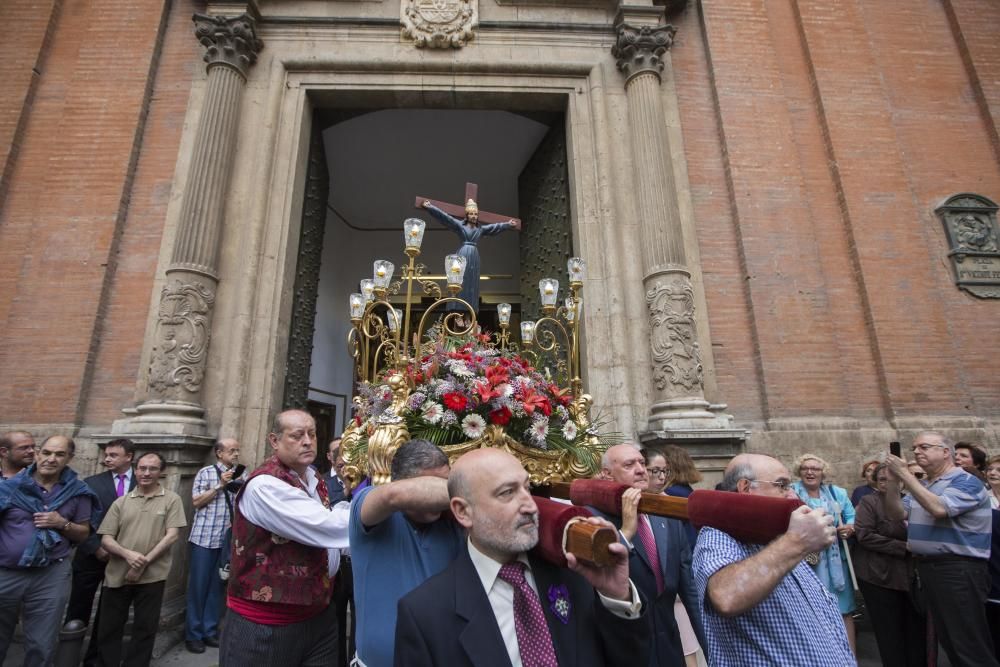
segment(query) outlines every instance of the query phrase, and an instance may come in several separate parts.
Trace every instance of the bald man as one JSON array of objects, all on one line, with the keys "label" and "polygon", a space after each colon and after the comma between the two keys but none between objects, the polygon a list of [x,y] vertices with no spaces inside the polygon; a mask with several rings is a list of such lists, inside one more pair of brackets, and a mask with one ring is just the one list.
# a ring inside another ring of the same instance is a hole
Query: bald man
[{"label": "bald man", "polygon": [[[232,523],[234,495],[239,489],[239,480],[234,480],[235,468],[239,462],[240,450],[239,442],[232,438],[220,438],[214,445],[215,463],[202,468],[196,475],[192,487],[193,522],[189,538],[189,576],[186,600],[185,643],[188,652],[203,653],[206,646],[219,647],[218,626],[225,583],[219,576],[220,557],[224,548],[228,549],[230,545],[224,538]],[[229,483],[237,481],[235,492]]]},{"label": "bald man", "polygon": [[[486,448],[466,454],[455,463],[448,480],[451,512],[469,534],[467,545],[453,564],[399,600],[394,665],[443,665],[447,666],[549,664],[581,666],[647,664],[649,652],[651,627],[637,591],[629,579],[627,548],[620,544],[611,545],[615,563],[605,568],[587,566],[567,554],[569,570],[558,568],[529,553],[538,541],[538,509],[530,492],[528,475],[517,459],[501,450]],[[611,525],[603,519],[590,518],[596,525]]]},{"label": "bald man", "polygon": [[[787,532],[766,546],[742,543],[725,533],[710,527],[701,528],[694,553],[694,571],[707,641],[707,660],[712,666],[785,665],[809,665],[813,667],[839,667],[856,664],[837,603],[803,559],[807,554],[824,550],[835,538],[833,519],[821,509],[813,510],[803,505],[791,514]],[[728,463],[720,490],[753,495],[794,498],[789,470],[776,459],[765,455],[741,454]]]}]

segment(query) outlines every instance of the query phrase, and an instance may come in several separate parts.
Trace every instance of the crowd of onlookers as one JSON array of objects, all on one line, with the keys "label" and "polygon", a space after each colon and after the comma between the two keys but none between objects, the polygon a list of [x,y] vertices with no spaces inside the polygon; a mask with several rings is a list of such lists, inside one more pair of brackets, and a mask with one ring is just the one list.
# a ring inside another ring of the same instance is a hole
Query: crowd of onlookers
[{"label": "crowd of onlookers", "polygon": [[[272,456],[251,473],[239,464],[240,443],[227,437],[214,444],[215,461],[198,472],[193,481],[185,626],[186,649],[194,654],[219,645],[221,665],[321,664],[384,667],[391,665],[478,664],[499,650],[514,664],[604,664],[697,665],[700,657],[712,665],[792,664],[841,665],[856,661],[855,617],[868,615],[884,665],[935,665],[939,644],[954,664],[998,664],[1000,616],[1000,457],[990,458],[982,447],[928,431],[914,438],[910,462],[891,454],[862,464],[862,484],[850,491],[833,483],[830,463],[815,453],[802,454],[790,467],[761,454],[741,454],[728,463],[717,489],[750,499],[795,501],[781,536],[763,545],[714,528],[638,511],[644,492],[689,498],[703,478],[685,447],[642,448],[626,442],[605,451],[597,478],[625,487],[617,513],[592,508],[590,521],[619,531],[612,566],[601,568],[566,557],[565,570],[539,560],[532,547],[547,537],[523,467],[511,455],[495,450],[466,454],[453,465],[439,448],[424,440],[409,440],[395,452],[390,483],[348,488],[338,440],[329,444],[329,474],[317,471],[315,423],[307,413],[291,409],[276,416],[269,438]],[[76,449],[72,438],[54,435],[37,444],[29,432],[0,434],[0,664],[21,619],[27,665],[51,664],[60,625],[73,619],[91,627],[85,665],[148,665],[175,543],[187,522],[180,497],[159,483],[167,463],[158,452],[139,453],[131,440],[118,438],[101,446],[105,471],[81,480],[70,466]],[[130,609],[133,617],[128,646],[122,644]]]}]

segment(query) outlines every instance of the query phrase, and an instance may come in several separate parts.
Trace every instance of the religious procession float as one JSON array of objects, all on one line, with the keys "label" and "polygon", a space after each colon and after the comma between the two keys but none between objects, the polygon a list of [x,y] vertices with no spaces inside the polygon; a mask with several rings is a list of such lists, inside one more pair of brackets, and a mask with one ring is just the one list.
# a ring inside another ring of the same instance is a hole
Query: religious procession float
[{"label": "religious procession float", "polygon": [[[479,238],[519,227],[519,221],[480,212],[474,200],[475,185],[468,184],[465,207],[419,198],[415,203],[461,237],[461,249],[445,258],[443,276],[430,276],[425,265],[418,263],[426,222],[409,217],[403,224],[406,261],[398,277],[392,261],[374,260],[372,278],[359,281],[360,291],[348,297],[352,327],[347,340],[355,371],[354,415],[342,436],[345,483],[353,489],[366,478],[375,486],[391,481],[391,462],[398,448],[412,438],[423,438],[441,447],[452,463],[464,453],[483,447],[501,448],[520,460],[538,494],[569,499],[572,505],[539,499],[539,555],[562,566],[568,551],[587,563],[606,564],[612,561],[608,547],[619,537],[610,525],[600,527],[582,520],[591,515],[588,506],[619,517],[622,512],[621,498],[627,486],[595,479],[604,450],[621,438],[601,433],[591,414],[592,397],[584,392],[580,371],[579,327],[583,305],[582,290],[587,265],[580,257],[568,259],[568,296],[559,304],[559,281],[548,277],[539,282],[542,318],[521,321],[519,342],[510,336],[512,305],[503,302],[497,306],[498,330],[491,333],[481,329],[475,306],[479,303]],[[697,489],[688,499],[643,492],[638,512],[691,520],[696,526],[712,525],[746,542],[764,544],[785,531],[797,501]]]},{"label": "religious procession float", "polygon": [[[353,487],[366,477],[375,485],[389,481],[392,457],[400,445],[412,438],[424,438],[441,447],[452,462],[464,453],[482,447],[500,447],[519,458],[536,486],[593,476],[599,468],[601,454],[614,437],[600,435],[591,417],[592,398],[584,392],[580,371],[579,327],[586,263],[576,256],[568,261],[568,297],[558,303],[559,281],[548,277],[539,283],[543,318],[520,322],[520,340],[512,340],[510,329],[512,306],[504,302],[497,307],[498,331],[486,332],[479,324],[477,310],[479,287],[478,238],[520,226],[518,220],[481,215],[473,199],[467,198],[465,208],[418,198],[417,204],[454,231],[464,242],[457,253],[445,257],[443,277],[432,277],[418,260],[426,223],[417,217],[403,222],[406,261],[398,275],[392,261],[375,260],[372,278],[360,281],[360,292],[350,295],[350,315],[353,326],[347,339],[355,370],[354,416],[342,437],[347,480]],[[390,303],[402,299],[401,309]]]}]

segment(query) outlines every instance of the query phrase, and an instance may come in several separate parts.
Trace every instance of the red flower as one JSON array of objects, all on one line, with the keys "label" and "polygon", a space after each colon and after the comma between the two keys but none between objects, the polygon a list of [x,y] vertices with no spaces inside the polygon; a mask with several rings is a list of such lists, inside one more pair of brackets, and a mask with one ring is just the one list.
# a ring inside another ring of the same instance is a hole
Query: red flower
[{"label": "red flower", "polygon": [[489,418],[491,423],[503,426],[508,424],[512,416],[511,410],[505,406],[493,410],[489,414]]},{"label": "red flower", "polygon": [[551,405],[548,399],[532,389],[528,389],[525,393],[522,400],[525,413],[532,414],[537,407],[543,414],[547,416],[551,415],[552,409]]},{"label": "red flower", "polygon": [[564,406],[568,406],[571,402],[572,399],[568,389],[561,389],[555,384],[549,384],[549,390],[557,402]]},{"label": "red flower", "polygon": [[475,390],[480,398],[480,402],[484,404],[497,395],[494,389],[490,386],[489,382],[478,381],[475,386]]},{"label": "red flower", "polygon": [[468,403],[468,399],[460,393],[456,392],[450,392],[443,395],[443,401],[447,408],[454,411],[459,412],[465,409]]},{"label": "red flower", "polygon": [[509,377],[506,369],[495,365],[487,368],[485,372],[486,377],[493,386],[504,383],[509,381]]}]

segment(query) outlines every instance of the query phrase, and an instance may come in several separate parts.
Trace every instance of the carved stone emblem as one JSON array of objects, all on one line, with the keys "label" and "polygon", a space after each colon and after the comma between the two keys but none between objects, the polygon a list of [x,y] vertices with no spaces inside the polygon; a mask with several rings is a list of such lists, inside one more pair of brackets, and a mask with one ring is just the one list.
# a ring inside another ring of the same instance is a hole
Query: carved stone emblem
[{"label": "carved stone emblem", "polygon": [[701,387],[703,382],[703,370],[700,349],[697,339],[693,289],[689,277],[683,273],[673,273],[667,275],[646,292],[646,300],[650,315],[651,329],[651,346],[654,384],[658,390],[664,390],[668,384],[673,386],[675,391],[679,389],[690,391]]},{"label": "carved stone emblem", "polygon": [[997,204],[982,196],[965,193],[950,197],[936,212],[942,221],[950,244],[949,257],[952,261],[957,286],[980,298],[1000,298],[1000,227],[997,222]]},{"label": "carved stone emblem", "polygon": [[404,38],[412,39],[418,48],[460,48],[475,37],[473,30],[478,22],[478,0],[402,0],[401,5],[402,34]]},{"label": "carved stone emblem", "polygon": [[215,299],[213,289],[207,285],[194,281],[187,283],[176,280],[162,289],[156,331],[149,370],[149,389],[160,399],[191,400],[192,396],[185,395],[181,390],[195,394],[200,391],[205,369],[206,355],[210,336],[209,325],[210,312]]}]

